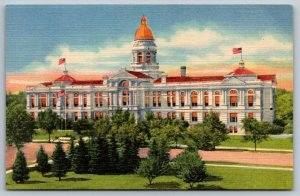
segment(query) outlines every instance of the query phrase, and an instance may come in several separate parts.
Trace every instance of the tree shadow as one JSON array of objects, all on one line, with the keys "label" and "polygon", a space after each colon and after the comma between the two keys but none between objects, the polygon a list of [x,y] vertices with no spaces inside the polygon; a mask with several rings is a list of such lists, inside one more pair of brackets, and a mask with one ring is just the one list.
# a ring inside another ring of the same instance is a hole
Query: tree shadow
[{"label": "tree shadow", "polygon": [[72,182],[81,181],[88,181],[91,179],[87,178],[75,178],[71,177],[73,178],[62,178],[61,181],[74,181]]},{"label": "tree shadow", "polygon": [[31,181],[27,181],[23,184],[37,184],[46,183],[44,181],[34,180],[29,180]]},{"label": "tree shadow", "polygon": [[214,176],[210,175],[206,177],[204,181],[207,182],[215,181],[219,181],[223,180],[223,178],[219,176]]},{"label": "tree shadow", "polygon": [[52,178],[50,177],[56,177],[51,173],[50,174],[46,174],[42,177]]},{"label": "tree shadow", "polygon": [[225,188],[221,187],[222,186],[212,185],[208,185],[198,184],[198,185],[192,188],[192,190],[225,190]]},{"label": "tree shadow", "polygon": [[155,182],[157,183],[152,183],[150,186],[148,183],[147,188],[162,189],[179,189],[180,184],[177,182]]}]

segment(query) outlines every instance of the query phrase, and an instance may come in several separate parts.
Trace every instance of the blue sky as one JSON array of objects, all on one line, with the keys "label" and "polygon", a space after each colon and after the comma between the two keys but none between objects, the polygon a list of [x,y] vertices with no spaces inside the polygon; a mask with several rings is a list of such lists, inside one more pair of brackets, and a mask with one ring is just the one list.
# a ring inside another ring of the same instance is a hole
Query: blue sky
[{"label": "blue sky", "polygon": [[131,54],[131,47],[134,34],[140,23],[140,17],[144,14],[148,19],[148,23],[154,34],[158,48],[158,60],[162,69],[168,72],[184,64],[193,69],[219,66],[221,73],[223,66],[234,66],[239,60],[239,55],[232,55],[231,48],[236,47],[243,47],[243,54],[245,62],[251,67],[261,65],[265,67],[280,67],[284,68],[293,66],[293,48],[292,7],[288,6],[252,5],[240,5],[236,6],[226,5],[218,6],[184,5],[117,5],[53,6],[23,6],[8,6],[6,10],[6,70],[8,74],[48,72],[63,69],[57,65],[58,58],[65,57],[70,70],[81,72],[113,72],[121,68],[130,66]]}]

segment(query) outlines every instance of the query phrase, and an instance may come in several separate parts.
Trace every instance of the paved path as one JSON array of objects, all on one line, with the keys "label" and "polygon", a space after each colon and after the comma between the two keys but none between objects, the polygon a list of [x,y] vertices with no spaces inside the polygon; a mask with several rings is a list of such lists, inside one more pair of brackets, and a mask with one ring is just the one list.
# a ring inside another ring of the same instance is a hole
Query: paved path
[{"label": "paved path", "polygon": [[[237,150],[235,149],[241,150],[245,150],[254,151],[255,149],[255,148],[249,147],[239,147],[223,146],[216,146],[216,149],[219,150]],[[256,148],[257,152],[258,151],[262,151],[275,152],[291,152],[292,154],[293,150],[294,149],[278,149],[262,148]]]},{"label": "paved path", "polygon": [[[250,164],[254,164],[274,166],[288,166],[293,167],[293,153],[259,152],[243,151],[244,152],[236,151],[202,151],[199,150],[199,154],[203,160],[213,162],[225,162],[229,163]],[[51,144],[45,143],[41,144],[35,143],[28,143],[22,149],[25,154],[26,159],[28,164],[33,164],[36,160],[36,154],[39,149],[40,145],[43,145],[46,153],[51,156],[55,146],[52,142]],[[8,169],[12,167],[16,151],[15,147],[6,147],[6,168]],[[170,154],[170,158],[173,159],[182,152],[182,149],[171,149]],[[143,158],[147,157],[148,153],[148,148],[141,148],[139,152],[139,157]],[[64,144],[64,149],[67,150],[69,144]]]}]

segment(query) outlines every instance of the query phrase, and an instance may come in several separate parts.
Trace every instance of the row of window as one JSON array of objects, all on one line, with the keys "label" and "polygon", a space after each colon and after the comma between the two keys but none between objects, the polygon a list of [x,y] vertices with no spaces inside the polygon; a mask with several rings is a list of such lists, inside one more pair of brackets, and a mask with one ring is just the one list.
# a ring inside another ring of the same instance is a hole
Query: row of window
[{"label": "row of window", "polygon": [[[152,99],[152,107],[161,107],[162,103],[162,95],[160,91],[146,91],[144,99],[145,103],[145,107],[150,107],[150,99]],[[238,107],[238,94],[237,90],[231,90],[229,93],[229,105],[232,107]],[[167,91],[167,106],[169,107],[176,106],[176,91]],[[94,98],[95,107],[103,107],[103,94],[100,92],[96,92]],[[130,105],[130,94],[128,90],[122,90],[122,105],[125,106]],[[192,91],[190,95],[191,106],[198,106],[198,92]],[[252,107],[254,104],[254,94],[253,90],[249,90],[247,94],[247,101],[248,107]],[[214,107],[220,107],[220,101],[221,91],[214,91]],[[44,92],[40,96],[40,106],[46,108],[47,96]],[[79,104],[79,94],[74,92],[73,97],[73,106],[78,108]],[[185,92],[180,92],[180,106],[185,106],[186,94]],[[209,95],[208,91],[204,91],[204,106],[209,106]],[[56,108],[57,100],[57,94],[53,93],[51,98],[52,106]],[[31,107],[36,107],[36,101],[35,96],[33,93],[30,98],[31,103]],[[87,107],[87,95],[85,92],[83,95],[83,107]],[[66,106],[69,107],[69,102],[68,95],[66,95],[67,99],[66,100]],[[110,106],[110,99],[108,96],[107,103]],[[125,88],[128,84],[124,84]]]}]

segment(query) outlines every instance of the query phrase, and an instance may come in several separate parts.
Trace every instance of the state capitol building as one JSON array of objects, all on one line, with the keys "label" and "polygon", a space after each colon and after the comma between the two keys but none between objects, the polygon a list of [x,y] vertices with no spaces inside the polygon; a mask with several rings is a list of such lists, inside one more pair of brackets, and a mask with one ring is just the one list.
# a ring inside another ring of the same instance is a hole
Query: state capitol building
[{"label": "state capitol building", "polygon": [[[156,58],[157,52],[157,48],[153,34],[147,23],[147,18],[143,16],[141,19],[141,23],[135,34],[132,52],[131,67],[127,69],[122,69],[117,73],[111,77],[104,76],[101,80],[78,80],[69,75],[66,69],[63,75],[50,82],[45,82],[35,86],[28,86],[26,90],[27,100],[27,111],[36,118],[39,112],[50,107],[61,117],[77,120],[90,118],[95,119],[101,118],[105,115],[110,115],[118,108],[127,109],[137,117],[143,119],[147,112],[153,112],[157,118],[170,118],[179,119],[187,121],[191,124],[201,123],[211,110],[215,112],[221,121],[226,124],[232,134],[244,134],[242,127],[242,119],[246,117],[253,118],[264,121],[273,122],[275,113],[275,100],[276,75],[259,75],[245,68],[242,59],[236,69],[226,75],[193,77],[186,75],[186,66],[180,66],[180,76],[169,77],[163,71],[159,70],[159,65]],[[63,90],[67,96],[57,96]]]}]

